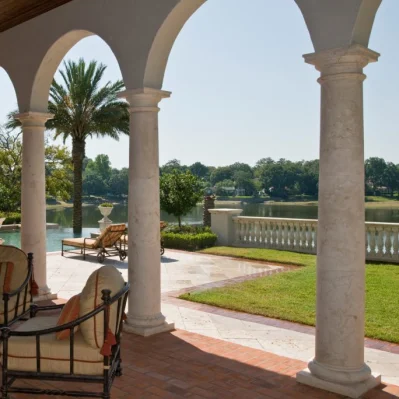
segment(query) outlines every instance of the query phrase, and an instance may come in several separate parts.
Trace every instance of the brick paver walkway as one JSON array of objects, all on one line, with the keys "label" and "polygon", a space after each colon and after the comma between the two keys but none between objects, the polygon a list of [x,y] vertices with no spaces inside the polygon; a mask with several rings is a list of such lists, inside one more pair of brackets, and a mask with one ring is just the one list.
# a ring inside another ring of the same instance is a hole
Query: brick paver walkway
[{"label": "brick paver walkway", "polygon": [[[181,330],[177,330],[171,333],[166,333],[148,338],[125,334],[123,338],[122,351],[124,376],[115,379],[111,399],[141,398],[145,399],[174,398],[189,398],[193,399],[214,398],[243,399],[262,398],[271,399],[284,398],[291,399],[342,398],[342,396],[332,394],[295,383],[295,374],[306,366],[304,362],[279,356],[260,350],[250,348]],[[365,396],[368,399],[399,398],[399,387],[388,385],[382,385]],[[33,385],[49,389],[64,388],[71,388],[71,384],[60,383],[28,382]],[[12,399],[34,399],[45,398],[45,396],[19,395],[14,394]],[[82,384],[78,384],[73,388],[82,389]],[[96,387],[90,384],[90,388]]]}]

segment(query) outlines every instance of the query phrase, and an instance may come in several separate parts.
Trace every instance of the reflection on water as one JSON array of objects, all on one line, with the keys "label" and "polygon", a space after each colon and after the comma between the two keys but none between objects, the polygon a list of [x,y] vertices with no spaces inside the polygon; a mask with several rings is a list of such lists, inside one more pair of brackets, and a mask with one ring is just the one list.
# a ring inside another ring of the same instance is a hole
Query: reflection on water
[{"label": "reflection on water", "polygon": [[[317,206],[308,206],[269,204],[230,204],[218,204],[217,207],[230,208],[243,208],[243,216],[271,217],[286,218],[317,219]],[[60,225],[60,229],[52,230],[48,230],[47,235],[47,251],[57,251],[61,249],[61,238],[73,237],[72,228],[72,208],[68,208],[63,210],[47,210],[47,223],[56,223]],[[366,221],[399,223],[399,209],[385,208],[378,209],[366,209]],[[102,217],[96,206],[88,206],[83,208],[83,231],[82,236],[90,236],[90,232],[98,231],[98,222]],[[127,205],[116,205],[112,211],[110,218],[115,223],[126,223],[128,218]],[[189,214],[182,218],[184,223],[202,223],[202,206],[196,206]],[[4,239],[7,244],[20,246],[20,235],[18,231],[14,232],[1,232],[0,237]],[[161,212],[161,219],[170,223],[176,223],[177,221],[175,217],[164,212]]]}]

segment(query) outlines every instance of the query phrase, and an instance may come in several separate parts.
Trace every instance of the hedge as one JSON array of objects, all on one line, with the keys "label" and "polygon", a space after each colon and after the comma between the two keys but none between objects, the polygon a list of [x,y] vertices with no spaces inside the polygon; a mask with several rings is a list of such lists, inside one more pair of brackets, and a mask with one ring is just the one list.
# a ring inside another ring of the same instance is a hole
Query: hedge
[{"label": "hedge", "polygon": [[22,223],[21,222],[21,214],[17,212],[13,212],[9,213],[0,213],[0,218],[1,218],[5,217],[6,218],[4,222],[3,221],[3,225],[18,224]]},{"label": "hedge", "polygon": [[162,232],[161,236],[163,240],[165,248],[179,249],[193,251],[210,247],[214,246],[217,238],[216,234],[210,232],[206,232],[195,234],[180,233],[168,232]]}]

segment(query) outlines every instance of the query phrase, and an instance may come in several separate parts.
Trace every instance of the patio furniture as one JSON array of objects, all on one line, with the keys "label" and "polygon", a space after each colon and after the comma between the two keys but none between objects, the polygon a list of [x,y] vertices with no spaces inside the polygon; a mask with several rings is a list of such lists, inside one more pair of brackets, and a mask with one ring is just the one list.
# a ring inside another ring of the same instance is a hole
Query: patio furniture
[{"label": "patio furniture", "polygon": [[33,253],[27,255],[21,250],[13,246],[5,245],[0,245],[0,293],[2,297],[0,301],[0,327],[10,326],[19,320],[23,319],[29,315],[32,302],[32,295],[37,293],[37,286],[33,279]]},{"label": "patio furniture", "polygon": [[62,239],[62,256],[64,256],[64,252],[71,252],[75,250],[64,251],[64,246],[69,246],[77,248],[80,248],[80,253],[83,254],[83,259],[86,259],[87,249],[93,252],[97,252],[97,258],[98,262],[103,263],[105,259],[105,256],[114,256],[119,255],[120,260],[124,260],[127,256],[126,249],[122,248],[121,239],[126,230],[126,224],[116,224],[108,226],[97,238],[78,238]]},{"label": "patio furniture", "polygon": [[[32,318],[15,329],[2,328],[0,337],[2,344],[2,399],[8,398],[9,393],[25,393],[29,395],[53,395],[83,397],[94,397],[110,399],[110,392],[114,377],[122,375],[121,358],[121,333],[129,285],[123,279],[119,271],[114,266],[103,266],[92,273],[80,295],[72,298],[64,305],[32,306]],[[85,385],[84,390],[76,390],[76,383],[71,390],[65,390],[66,383],[59,389],[46,389],[40,386],[33,388],[23,382],[19,387],[15,385],[20,379],[46,381],[78,382]],[[39,312],[52,311],[62,309],[61,315],[35,316]],[[86,383],[103,384],[100,392],[88,389]]]},{"label": "patio furniture", "polygon": [[[127,251],[128,241],[128,234],[125,234],[121,236],[120,243],[120,247],[123,248],[124,251]],[[164,242],[161,236],[160,243],[160,253],[161,257],[163,255],[165,251]],[[167,227],[167,223],[162,221],[160,223],[160,230],[162,231],[163,229]]]}]

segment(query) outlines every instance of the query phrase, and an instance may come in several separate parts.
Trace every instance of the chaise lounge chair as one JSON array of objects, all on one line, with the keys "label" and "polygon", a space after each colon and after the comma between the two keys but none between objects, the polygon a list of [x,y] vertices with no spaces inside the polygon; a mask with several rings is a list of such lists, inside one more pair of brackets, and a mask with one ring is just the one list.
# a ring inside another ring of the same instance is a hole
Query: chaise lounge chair
[{"label": "chaise lounge chair", "polygon": [[[128,243],[128,234],[126,233],[121,236],[120,242],[120,246],[125,252],[127,251]],[[161,256],[164,255],[165,250],[164,241],[161,236],[160,243],[160,254]],[[160,229],[161,231],[167,227],[167,223],[162,221],[160,223]]]},{"label": "chaise lounge chair", "polygon": [[13,246],[4,245],[0,245],[0,327],[9,327],[17,321],[29,316],[30,308],[32,301],[32,295],[37,295],[37,285],[33,279],[33,257],[32,253],[27,254],[20,249]]},{"label": "chaise lounge chair", "polygon": [[64,250],[64,246],[68,246],[78,248],[80,248],[80,253],[83,254],[83,259],[86,259],[87,249],[93,252],[97,252],[97,258],[98,262],[103,263],[106,256],[114,256],[119,255],[121,261],[127,257],[127,252],[121,245],[121,238],[124,234],[126,230],[126,224],[116,224],[108,226],[97,238],[78,238],[62,239],[62,256],[64,256],[64,252],[71,252],[75,250]]},{"label": "chaise lounge chair", "polygon": [[[23,393],[32,398],[38,395],[53,395],[110,399],[110,391],[115,377],[122,375],[121,354],[121,333],[126,302],[130,285],[124,281],[119,271],[114,266],[103,266],[91,274],[81,294],[74,296],[64,305],[37,306],[32,304],[32,318],[14,329],[4,328],[0,329],[0,346],[2,369],[1,397],[5,399],[14,393]],[[62,386],[44,387],[40,384],[45,381],[52,383],[56,381],[62,382]],[[21,380],[39,380],[39,384],[34,383],[30,386]],[[58,309],[63,309],[60,315],[53,313]],[[102,384],[91,388],[88,383]],[[36,316],[39,311],[45,314]]]}]

